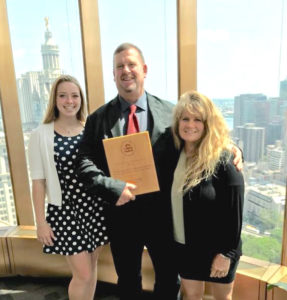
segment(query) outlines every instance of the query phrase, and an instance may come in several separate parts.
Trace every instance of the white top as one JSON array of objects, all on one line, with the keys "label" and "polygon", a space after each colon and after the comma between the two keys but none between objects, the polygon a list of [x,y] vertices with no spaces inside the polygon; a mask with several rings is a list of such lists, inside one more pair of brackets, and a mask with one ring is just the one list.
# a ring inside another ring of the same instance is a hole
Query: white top
[{"label": "white top", "polygon": [[30,175],[32,180],[42,179],[46,179],[46,191],[48,202],[54,205],[61,206],[62,202],[62,195],[61,188],[55,164],[54,157],[54,122],[46,124],[42,124],[34,130],[31,134],[28,147],[28,155],[30,170]]},{"label": "white top", "polygon": [[183,204],[183,184],[185,179],[186,163],[186,155],[184,149],[183,149],[180,154],[176,169],[175,168],[171,192],[172,212],[173,219],[173,223],[174,239],[179,243],[185,244],[185,232],[184,227]]}]

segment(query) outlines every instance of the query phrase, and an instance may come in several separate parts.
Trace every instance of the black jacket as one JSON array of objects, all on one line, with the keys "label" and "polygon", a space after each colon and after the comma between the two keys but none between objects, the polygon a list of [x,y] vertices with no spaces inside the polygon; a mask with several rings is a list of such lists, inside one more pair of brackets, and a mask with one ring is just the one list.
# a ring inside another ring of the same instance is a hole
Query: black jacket
[{"label": "black jacket", "polygon": [[[120,196],[125,185],[122,181],[111,178],[109,173],[104,151],[102,140],[106,138],[115,137],[121,135],[119,119],[121,115],[120,104],[119,98],[117,97],[99,108],[87,118],[84,133],[79,148],[76,170],[78,175],[85,184],[86,189],[90,192],[103,196],[104,200],[114,204]],[[161,148],[161,136],[171,124],[172,109],[173,105],[166,101],[160,99],[147,93],[148,111],[150,118],[150,136],[154,154]],[[155,163],[157,167],[157,155],[155,155]],[[148,198],[149,194],[143,196]]]},{"label": "black jacket", "polygon": [[[242,219],[244,195],[244,182],[242,173],[237,171],[231,160],[226,164],[219,164],[214,175],[209,179],[202,182],[184,195],[183,200],[185,239],[187,245],[191,245],[200,251],[204,251],[213,255],[217,253],[221,253],[235,260],[242,254],[241,249],[241,237]],[[171,190],[173,179],[173,174],[178,162],[180,152],[175,149],[170,132],[165,135],[164,141],[166,146],[162,148],[162,152],[159,155],[159,174],[162,196],[171,201]]]}]

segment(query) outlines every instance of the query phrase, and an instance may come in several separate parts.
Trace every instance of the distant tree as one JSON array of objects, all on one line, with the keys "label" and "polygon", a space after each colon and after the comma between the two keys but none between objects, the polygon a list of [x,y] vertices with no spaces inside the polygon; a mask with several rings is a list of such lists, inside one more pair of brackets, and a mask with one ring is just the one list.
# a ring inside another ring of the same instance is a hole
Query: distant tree
[{"label": "distant tree", "polygon": [[263,232],[265,231],[269,231],[278,228],[282,228],[283,226],[283,212],[282,212],[275,210],[262,210],[261,214],[260,215],[261,227]]},{"label": "distant tree", "polygon": [[244,217],[244,221],[249,224],[259,228],[260,232],[263,233],[266,231],[271,231],[277,228],[281,228],[282,230],[283,224],[283,212],[275,210],[271,210],[265,209],[261,211],[259,216],[254,214],[250,213],[250,215]]},{"label": "distant tree", "polygon": [[282,226],[277,228],[276,228],[270,231],[271,237],[275,239],[281,244],[282,244],[283,226],[282,228]]},{"label": "distant tree", "polygon": [[275,263],[280,264],[281,256],[281,243],[277,238],[269,237],[258,237],[242,233],[243,247],[243,253],[244,255]]}]

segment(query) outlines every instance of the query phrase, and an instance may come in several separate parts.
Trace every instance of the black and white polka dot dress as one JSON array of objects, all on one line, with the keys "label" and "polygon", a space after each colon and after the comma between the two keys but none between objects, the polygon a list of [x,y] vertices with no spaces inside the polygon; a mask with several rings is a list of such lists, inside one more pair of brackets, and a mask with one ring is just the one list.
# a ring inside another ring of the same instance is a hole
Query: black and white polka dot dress
[{"label": "black and white polka dot dress", "polygon": [[54,139],[54,158],[59,178],[62,191],[62,207],[49,204],[48,205],[46,218],[52,229],[56,238],[53,246],[44,246],[44,253],[71,255],[77,254],[83,251],[93,252],[97,247],[108,243],[107,230],[103,213],[103,200],[99,197],[88,195],[85,191],[82,184],[78,179],[75,173],[74,164],[78,150],[78,143],[81,137],[82,133],[73,137],[64,137],[55,132]]}]

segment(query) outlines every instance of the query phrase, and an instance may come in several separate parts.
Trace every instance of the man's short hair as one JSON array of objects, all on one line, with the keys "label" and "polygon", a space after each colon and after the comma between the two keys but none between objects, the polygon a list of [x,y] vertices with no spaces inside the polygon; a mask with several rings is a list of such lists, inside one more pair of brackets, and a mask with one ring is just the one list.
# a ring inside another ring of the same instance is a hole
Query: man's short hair
[{"label": "man's short hair", "polygon": [[145,60],[142,52],[138,47],[131,43],[123,43],[119,45],[114,52],[114,57],[117,53],[118,54],[121,52],[132,48],[136,50],[139,54],[144,64],[145,62]]}]

